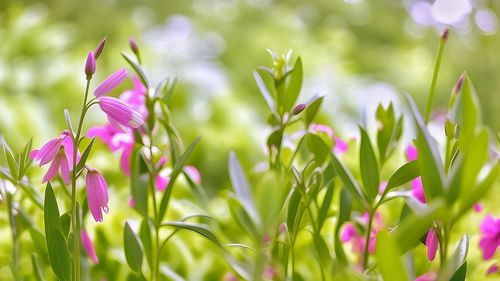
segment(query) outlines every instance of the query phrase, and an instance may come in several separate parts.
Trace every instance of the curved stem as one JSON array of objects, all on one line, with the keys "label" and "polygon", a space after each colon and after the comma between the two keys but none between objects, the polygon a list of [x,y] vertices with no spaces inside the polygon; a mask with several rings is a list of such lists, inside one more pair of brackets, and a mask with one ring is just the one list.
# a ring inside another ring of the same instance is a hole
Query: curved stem
[{"label": "curved stem", "polygon": [[87,105],[87,101],[90,83],[90,79],[87,79],[84,98],[79,122],[75,136],[71,136],[73,139],[73,156],[71,186],[71,196],[72,216],[71,223],[72,221],[73,237],[73,280],[78,281],[80,280],[80,231],[79,218],[78,220],[79,213],[77,210],[76,189],[76,185],[77,175],[74,169],[77,164],[77,160],[78,146],[81,134],[81,132],[85,115],[89,107]]},{"label": "curved stem", "polygon": [[371,234],[372,224],[373,218],[375,211],[369,213],[369,217],[367,231],[366,235],[365,244],[363,255],[363,269],[367,269],[368,264],[369,250],[370,238]]}]

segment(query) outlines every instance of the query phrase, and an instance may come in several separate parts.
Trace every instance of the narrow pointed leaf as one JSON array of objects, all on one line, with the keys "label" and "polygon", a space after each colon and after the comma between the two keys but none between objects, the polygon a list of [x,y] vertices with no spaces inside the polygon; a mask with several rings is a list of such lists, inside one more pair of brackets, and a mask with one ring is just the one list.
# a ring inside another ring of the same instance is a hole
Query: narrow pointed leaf
[{"label": "narrow pointed leaf", "polygon": [[372,145],[368,136],[365,130],[360,127],[361,142],[360,147],[360,167],[361,177],[363,182],[363,186],[369,202],[372,202],[378,194],[379,184],[379,170],[377,161]]},{"label": "narrow pointed leaf", "polygon": [[131,228],[127,221],[124,226],[124,248],[126,260],[130,268],[136,272],[140,272],[141,270],[143,258],[143,253],[140,245],[139,240],[136,235]]}]

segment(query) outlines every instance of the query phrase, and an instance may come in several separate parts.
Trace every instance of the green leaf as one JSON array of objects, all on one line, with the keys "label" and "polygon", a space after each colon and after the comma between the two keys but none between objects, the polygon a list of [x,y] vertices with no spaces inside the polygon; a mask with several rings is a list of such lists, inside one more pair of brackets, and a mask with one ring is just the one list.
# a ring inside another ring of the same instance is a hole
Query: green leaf
[{"label": "green leaf", "polygon": [[403,263],[401,259],[401,251],[398,246],[391,236],[384,231],[379,231],[376,240],[376,246],[375,255],[377,262],[377,264],[384,281],[400,281],[409,280],[404,267]]},{"label": "green leaf", "polygon": [[456,279],[459,280],[464,280],[466,271],[466,268],[461,270],[462,267],[465,263],[468,252],[469,246],[469,240],[467,234],[464,234],[458,243],[453,253],[449,258],[447,263],[443,269],[438,276],[438,280],[452,280],[453,277],[456,276],[459,278],[463,276],[463,279]]},{"label": "green leaf", "polygon": [[445,208],[445,202],[440,199],[436,199],[434,202],[430,203],[428,207],[423,212],[411,214],[392,232],[402,253],[404,253],[412,248],[429,229],[432,225],[435,219],[443,217]]},{"label": "green leaf", "polygon": [[52,237],[48,245],[48,249],[50,262],[54,273],[58,279],[62,281],[71,280],[72,272],[70,253],[64,236],[59,229],[52,227],[50,237]]},{"label": "green leaf", "polygon": [[315,158],[315,162],[319,165],[321,165],[327,158],[330,152],[330,149],[322,138],[316,135],[311,133],[307,133],[304,137],[304,140],[307,147],[313,154]]},{"label": "green leaf", "polygon": [[229,157],[228,163],[229,167],[229,176],[237,197],[241,202],[245,210],[253,220],[256,225],[260,224],[260,220],[257,213],[253,197],[247,180],[240,163],[235,153],[231,151]]},{"label": "green leaf", "polygon": [[319,110],[324,99],[324,96],[320,95],[316,96],[315,96],[309,100],[306,104],[307,104],[305,111],[305,123],[306,127],[310,127],[309,126],[314,120]]},{"label": "green leaf", "polygon": [[409,95],[407,98],[413,113],[418,131],[417,147],[418,151],[418,164],[424,191],[427,201],[430,202],[435,198],[443,194],[444,190],[443,186],[444,180],[444,176],[443,163],[440,157],[437,144],[428,131],[421,115],[413,99]]},{"label": "green leaf", "polygon": [[159,84],[155,90],[155,92],[154,96],[162,99],[165,103],[166,104],[168,104],[168,100],[169,101],[174,89],[177,82],[177,79],[175,78],[171,80],[169,79],[171,78],[167,77]]},{"label": "green leaf", "polygon": [[185,222],[165,222],[167,223],[162,223],[161,226],[170,226],[178,228],[192,231],[201,235],[208,239],[216,245],[222,248],[223,248],[223,246],[219,241],[217,238],[208,227],[208,226],[204,224]]},{"label": "green leaf", "polygon": [[351,173],[344,164],[339,161],[336,156],[332,152],[331,157],[334,169],[346,188],[350,193],[352,197],[362,204],[365,208],[369,208],[369,204],[365,198],[357,182],[354,178]]},{"label": "green leaf", "polygon": [[294,66],[286,92],[284,99],[284,104],[285,104],[284,108],[285,112],[290,112],[294,105],[299,95],[302,85],[303,75],[302,62],[300,57],[298,57]]},{"label": "green leaf", "polygon": [[326,220],[333,196],[334,192],[334,184],[333,179],[331,182],[327,183],[326,188],[326,192],[318,217],[318,228],[320,231],[322,227],[325,220]]},{"label": "green leaf", "polygon": [[253,74],[254,78],[256,82],[260,92],[265,100],[271,112],[274,113],[276,112],[276,106],[275,102],[263,80],[259,73],[260,72],[254,71]]},{"label": "green leaf", "polygon": [[54,229],[58,230],[62,232],[61,220],[56,198],[51,185],[49,181],[46,187],[45,193],[44,208],[44,216],[45,234],[48,243],[52,239],[52,230]]},{"label": "green leaf", "polygon": [[[95,140],[95,138],[92,138],[82,154],[78,163],[77,164],[75,170],[77,175],[82,169],[83,169],[91,150]],[[72,166],[72,163],[71,164]]]},{"label": "green leaf", "polygon": [[32,265],[33,269],[33,275],[36,279],[38,281],[45,281],[45,278],[42,270],[41,269],[40,264],[39,264],[37,255],[34,252],[31,256]]},{"label": "green leaf", "polygon": [[148,174],[141,171],[141,165],[145,165],[144,160],[141,154],[138,146],[134,146],[132,153],[132,160],[130,180],[130,184],[132,197],[134,201],[134,207],[143,217],[147,218],[148,214],[148,194],[149,190],[148,185]]},{"label": "green leaf", "polygon": [[361,177],[363,182],[363,186],[369,202],[373,202],[378,193],[379,185],[379,170],[376,157],[371,143],[368,136],[366,132],[363,128],[359,127],[360,131],[361,138],[360,151],[360,167]]},{"label": "green leaf", "polygon": [[346,256],[340,240],[340,230],[343,224],[349,220],[351,212],[351,198],[350,193],[345,187],[341,191],[339,201],[339,207],[338,218],[335,230],[335,243],[334,248],[336,255],[337,259],[343,264],[347,264],[347,258]]},{"label": "green leaf", "polygon": [[458,269],[455,273],[451,278],[450,281],[465,281],[467,270],[467,262],[464,262]]},{"label": "green leaf", "polygon": [[138,76],[142,83],[146,88],[147,89],[149,89],[149,83],[147,79],[147,77],[141,66],[132,59],[131,60],[130,56],[123,52],[121,52],[122,57],[126,60],[128,64],[132,67]]},{"label": "green leaf", "polygon": [[17,168],[18,166],[12,153],[8,147],[4,144],[3,148],[5,157],[7,161],[8,166],[11,174],[14,179],[18,179],[18,170]]},{"label": "green leaf", "polygon": [[146,218],[142,220],[139,232],[139,236],[141,240],[148,263],[152,264],[152,237],[149,222],[150,221]]},{"label": "green leaf", "polygon": [[24,175],[25,175],[28,168],[32,161],[30,158],[30,154],[32,149],[32,138],[30,138],[30,139],[26,144],[23,149],[20,155],[19,163],[19,173],[18,178],[21,180]]},{"label": "green leaf", "polygon": [[70,228],[71,222],[71,216],[69,212],[64,214],[60,217],[60,218],[62,230],[62,234],[66,237],[68,236]]},{"label": "green leaf", "polygon": [[465,73],[461,94],[460,92],[452,109],[452,120],[460,125],[460,134],[458,140],[461,150],[467,150],[467,147],[473,143],[472,141],[475,135],[476,130],[480,123],[480,105],[475,91],[470,80],[469,76]]},{"label": "green leaf", "polygon": [[482,169],[488,158],[488,142],[489,138],[488,131],[484,129],[472,139],[474,144],[469,147],[467,151],[464,151],[464,163],[461,186],[466,187],[470,187],[476,185],[476,179],[481,169]]},{"label": "green leaf", "polygon": [[419,173],[418,162],[415,160],[406,163],[397,170],[390,178],[384,192],[384,195],[392,189],[396,187],[400,186],[418,177]]},{"label": "green leaf", "polygon": [[170,178],[170,180],[168,184],[162,199],[159,212],[159,218],[160,222],[163,219],[167,209],[174,183],[181,172],[183,168],[187,163],[198,142],[200,141],[201,137],[196,137],[191,143],[186,150],[174,165]]},{"label": "green leaf", "polygon": [[126,260],[130,268],[136,272],[140,272],[141,270],[143,258],[143,253],[138,239],[136,235],[132,230],[127,221],[124,226],[124,248]]},{"label": "green leaf", "polygon": [[292,192],[291,196],[289,200],[287,212],[287,227],[289,232],[290,232],[293,236],[296,230],[297,219],[298,221],[299,208],[301,201],[301,192],[297,189],[299,188],[295,188],[290,192]]}]

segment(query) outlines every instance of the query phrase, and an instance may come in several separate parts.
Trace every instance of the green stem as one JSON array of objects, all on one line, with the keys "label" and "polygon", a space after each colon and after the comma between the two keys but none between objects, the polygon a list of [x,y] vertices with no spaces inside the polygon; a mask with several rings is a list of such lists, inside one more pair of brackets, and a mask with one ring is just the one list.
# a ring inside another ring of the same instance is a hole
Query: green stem
[{"label": "green stem", "polygon": [[372,226],[373,217],[375,213],[375,211],[369,213],[369,217],[367,231],[366,235],[365,244],[363,255],[363,269],[367,269],[368,264],[369,250],[370,239]]},{"label": "green stem", "polygon": [[446,42],[446,38],[445,37],[441,37],[438,52],[436,58],[435,64],[432,81],[429,92],[426,109],[425,118],[425,123],[428,123],[430,118],[430,114],[432,109],[432,106],[436,88],[437,81],[439,73],[442,57],[444,46]]},{"label": "green stem", "polygon": [[79,122],[77,130],[76,135],[73,140],[73,158],[71,186],[72,225],[73,233],[73,281],[79,281],[80,279],[80,228],[77,209],[76,190],[77,171],[74,170],[77,164],[77,160],[78,146],[81,134],[81,132],[85,115],[88,109],[87,101],[90,83],[91,79],[87,79],[84,98]]}]

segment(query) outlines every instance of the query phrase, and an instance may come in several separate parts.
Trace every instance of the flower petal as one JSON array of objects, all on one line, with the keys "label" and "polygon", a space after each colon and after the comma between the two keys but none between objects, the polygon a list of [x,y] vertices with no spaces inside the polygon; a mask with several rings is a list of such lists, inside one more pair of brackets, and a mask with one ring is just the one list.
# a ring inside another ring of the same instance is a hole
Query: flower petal
[{"label": "flower petal", "polygon": [[127,72],[125,68],[122,68],[117,71],[113,73],[109,76],[102,82],[98,85],[94,91],[94,95],[97,97],[100,97],[108,93],[114,89],[122,83],[127,76]]}]

